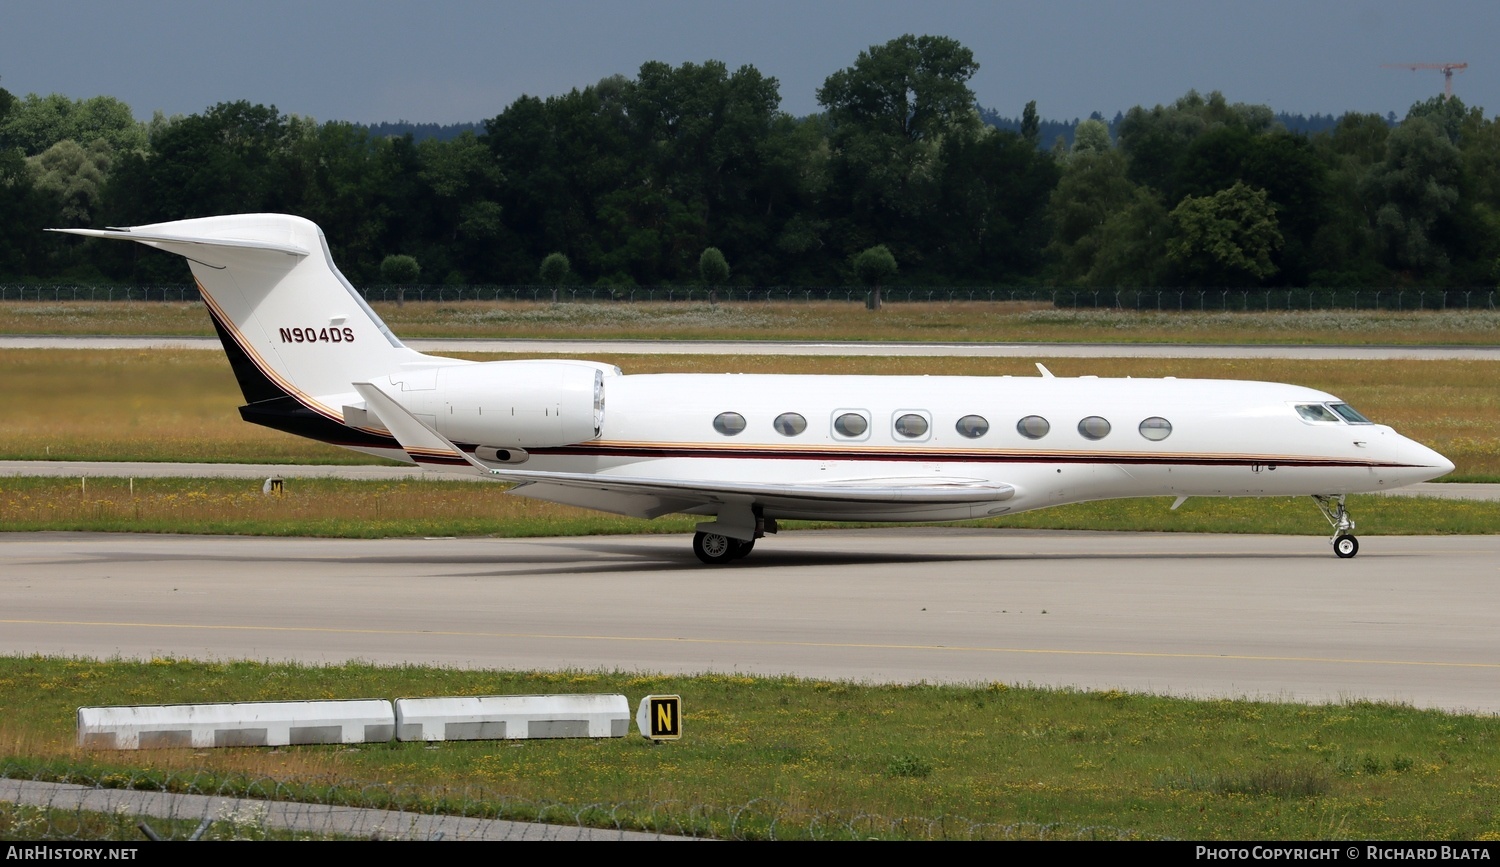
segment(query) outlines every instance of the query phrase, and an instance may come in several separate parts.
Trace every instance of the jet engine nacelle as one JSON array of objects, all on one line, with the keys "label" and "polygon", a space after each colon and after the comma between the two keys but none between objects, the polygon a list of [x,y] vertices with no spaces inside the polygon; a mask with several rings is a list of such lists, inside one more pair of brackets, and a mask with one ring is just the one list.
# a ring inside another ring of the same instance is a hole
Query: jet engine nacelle
[{"label": "jet engine nacelle", "polygon": [[604,409],[604,381],[607,375],[618,375],[618,369],[607,365],[569,361],[501,361],[443,367],[393,375],[387,392],[445,437],[457,443],[470,443],[490,447],[545,448],[597,439],[602,429]]}]

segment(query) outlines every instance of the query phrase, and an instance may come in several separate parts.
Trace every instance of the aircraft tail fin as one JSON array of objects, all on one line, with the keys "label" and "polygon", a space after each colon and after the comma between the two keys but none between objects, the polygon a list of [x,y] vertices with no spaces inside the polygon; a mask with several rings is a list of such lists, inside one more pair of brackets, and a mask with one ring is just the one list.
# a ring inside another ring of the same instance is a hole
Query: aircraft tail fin
[{"label": "aircraft tail fin", "polygon": [[212,217],[108,230],[78,229],[52,230],[85,236],[133,241],[182,256],[187,260],[249,405],[291,397],[302,406],[335,421],[342,421],[341,400],[354,394],[351,383],[398,371],[403,364],[427,359],[402,344],[335,266],[322,231],[311,221],[291,215],[253,214]]}]

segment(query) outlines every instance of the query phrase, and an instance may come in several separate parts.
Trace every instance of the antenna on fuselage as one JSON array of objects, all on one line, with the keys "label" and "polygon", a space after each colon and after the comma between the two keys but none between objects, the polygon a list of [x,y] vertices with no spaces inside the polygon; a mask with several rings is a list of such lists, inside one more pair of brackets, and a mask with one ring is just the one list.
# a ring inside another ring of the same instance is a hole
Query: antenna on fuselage
[{"label": "antenna on fuselage", "polygon": [[1037,361],[1036,366],[1043,378],[1055,378],[1053,373],[1049,370],[1041,363]]}]

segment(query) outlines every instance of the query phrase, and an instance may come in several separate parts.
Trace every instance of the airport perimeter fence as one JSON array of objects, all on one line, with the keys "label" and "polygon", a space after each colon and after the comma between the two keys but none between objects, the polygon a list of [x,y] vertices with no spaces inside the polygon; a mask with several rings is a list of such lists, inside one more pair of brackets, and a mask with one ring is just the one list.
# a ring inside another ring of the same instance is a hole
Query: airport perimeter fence
[{"label": "airport perimeter fence", "polygon": [[[1500,289],[1480,287],[1457,289],[1368,288],[1350,289],[1179,289],[1153,288],[1110,290],[1027,287],[928,287],[896,286],[882,288],[882,300],[894,304],[917,302],[1034,302],[1056,307],[1172,311],[1268,311],[1362,309],[1410,310],[1495,309],[1500,301]],[[559,303],[592,303],[825,302],[864,303],[869,292],[861,287],[731,287],[714,290],[694,286],[616,287],[563,286],[556,293]],[[55,285],[0,283],[0,301],[156,301],[187,302],[200,300],[196,286]],[[552,302],[553,288],[541,285],[426,285],[422,286],[372,286],[359,291],[369,301],[390,303],[484,301]]]},{"label": "airport perimeter fence", "polygon": [[313,839],[454,840],[620,840],[645,839],[816,840],[1163,840],[1168,838],[1120,828],[1059,823],[980,823],[957,817],[898,818],[870,815],[841,816],[795,812],[784,802],[766,798],[731,807],[680,803],[579,805],[527,800],[473,791],[404,790],[352,781],[322,784],[314,795],[311,787],[266,779],[225,782],[221,776],[190,772],[141,774],[111,773],[96,779],[63,773],[38,773],[13,766],[0,769],[0,839],[37,841],[240,840]]}]

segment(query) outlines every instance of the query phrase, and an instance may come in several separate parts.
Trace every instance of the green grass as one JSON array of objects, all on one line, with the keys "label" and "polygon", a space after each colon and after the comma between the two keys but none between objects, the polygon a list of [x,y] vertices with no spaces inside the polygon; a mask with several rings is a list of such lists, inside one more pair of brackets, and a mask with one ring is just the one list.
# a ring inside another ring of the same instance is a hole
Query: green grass
[{"label": "green grass", "polygon": [[[673,676],[636,672],[464,671],[446,668],[154,660],[146,662],[0,657],[0,754],[14,775],[101,781],[107,785],[224,788],[254,793],[275,787],[296,799],[531,819],[552,803],[568,816],[594,804],[599,822],[719,836],[833,837],[1026,836],[1057,823],[1048,835],[1204,839],[1500,839],[1500,720],[1364,702],[1315,706],[1244,700],[1193,701],[1125,693],[1035,689],[997,681],[963,686],[889,685],[730,675]],[[624,693],[633,704],[646,694],[683,695],[684,738],[656,746],[633,734],[625,739],[494,742],[132,752],[82,752],[74,747],[74,708],[84,705],[538,693]]]},{"label": "green grass", "polygon": [[[645,521],[506,495],[504,485],[425,479],[397,482],[308,479],[289,481],[283,495],[262,495],[259,480],[205,479],[82,479],[0,477],[0,532],[55,530],[380,538],[441,535],[519,537],[691,532],[699,518],[680,515]],[[1330,529],[1307,497],[1195,498],[1173,511],[1170,496],[1077,504],[958,524],[973,527],[1328,535]],[[1362,535],[1490,534],[1500,527],[1500,502],[1365,495],[1348,499]],[[866,526],[786,522],[785,529],[839,526]]]},{"label": "green grass", "polygon": [[[1402,344],[1496,345],[1500,326],[1500,311],[1482,309],[1431,311],[1326,310],[1219,312],[1059,309],[1037,302],[928,302],[889,304],[879,312],[865,311],[860,303],[820,302],[653,303],[415,302],[402,305],[375,303],[374,308],[400,337],[584,338],[593,339],[890,341],[1322,344]],[[213,331],[201,304],[162,302],[9,302],[0,304],[0,334],[212,336]]]}]

